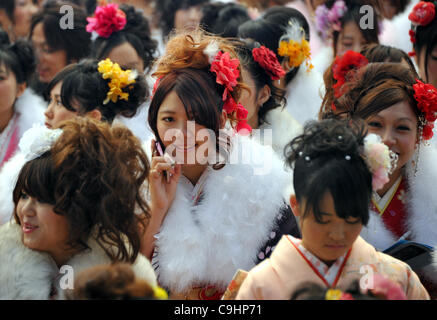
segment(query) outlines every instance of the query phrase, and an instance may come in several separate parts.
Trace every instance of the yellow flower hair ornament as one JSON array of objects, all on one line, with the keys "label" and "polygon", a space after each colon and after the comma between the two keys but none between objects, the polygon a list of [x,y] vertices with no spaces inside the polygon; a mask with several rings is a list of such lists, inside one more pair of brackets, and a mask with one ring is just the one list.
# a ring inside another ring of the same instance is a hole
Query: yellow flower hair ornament
[{"label": "yellow flower hair ornament", "polygon": [[110,79],[110,82],[108,83],[109,89],[107,96],[103,103],[105,105],[110,101],[116,103],[119,98],[128,101],[129,93],[123,91],[124,88],[130,85],[135,83],[135,80],[138,74],[136,70],[122,70],[120,66],[116,63],[114,63],[108,58],[105,60],[103,60],[98,63],[98,70],[102,75],[103,79]]},{"label": "yellow flower hair ornament", "polygon": [[350,293],[344,292],[338,289],[331,289],[333,288],[326,290],[325,300],[354,300],[353,296]]},{"label": "yellow flower hair ornament", "polygon": [[153,290],[154,294],[154,298],[161,300],[166,300],[168,299],[168,295],[166,291],[162,288],[158,286],[155,286]]},{"label": "yellow flower hair ornament", "polygon": [[279,42],[278,55],[284,57],[289,57],[289,66],[293,68],[299,67],[305,60],[308,72],[309,71],[314,68],[310,61],[311,59],[310,44],[305,38],[305,31],[298,21],[295,19],[290,19],[284,35],[280,38]]}]

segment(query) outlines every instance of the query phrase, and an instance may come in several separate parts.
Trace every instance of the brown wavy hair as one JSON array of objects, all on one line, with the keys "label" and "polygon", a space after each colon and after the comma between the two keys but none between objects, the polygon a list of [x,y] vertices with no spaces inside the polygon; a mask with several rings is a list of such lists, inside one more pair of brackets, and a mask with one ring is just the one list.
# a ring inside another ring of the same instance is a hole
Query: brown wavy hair
[{"label": "brown wavy hair", "polygon": [[[175,91],[183,104],[188,118],[203,126],[214,131],[216,135],[216,145],[219,150],[219,141],[220,118],[224,103],[222,98],[225,87],[216,83],[216,75],[210,69],[209,57],[203,52],[209,44],[215,41],[221,51],[230,53],[231,58],[238,58],[234,46],[230,40],[207,34],[206,32],[201,30],[190,34],[183,32],[173,34],[166,46],[166,53],[157,61],[156,70],[153,76],[160,79],[158,86],[150,104],[148,116],[148,123],[159,143],[164,147],[158,133],[156,124],[159,109],[165,98],[171,91]],[[236,85],[231,93],[235,101],[238,101],[242,89],[251,90],[241,82],[241,66],[239,66],[240,76]],[[235,115],[228,115],[228,119],[234,124],[236,119]]]},{"label": "brown wavy hair", "polygon": [[414,98],[414,91],[413,86],[416,82],[416,77],[414,72],[408,67],[401,63],[386,63],[371,63],[359,70],[354,80],[349,83],[348,91],[338,99],[334,101],[337,110],[337,114],[345,114],[349,117],[356,117],[365,119],[402,101],[408,101],[419,120],[422,116],[417,106],[417,102]]},{"label": "brown wavy hair", "polygon": [[[360,53],[368,59],[369,63],[384,63],[389,62],[396,63],[400,63],[404,60],[408,65],[415,78],[420,78],[411,59],[405,52],[400,49],[394,47],[377,44],[368,44],[363,47]],[[323,98],[322,105],[319,111],[319,120],[330,116],[333,112],[332,105],[336,100],[334,94],[333,85],[335,84],[335,80],[333,77],[333,72],[334,60],[324,73],[323,77],[325,88],[325,94]]]},{"label": "brown wavy hair", "polygon": [[102,265],[93,267],[86,270],[79,274],[74,283],[74,290],[69,290],[66,295],[68,300],[136,300],[140,299],[149,300],[155,300],[154,290],[150,284],[144,280],[136,278],[134,271],[132,269],[131,265],[123,263],[119,263],[112,265]]},{"label": "brown wavy hair", "polygon": [[15,206],[15,221],[20,224],[16,209],[19,200],[23,192],[41,202],[52,204],[54,212],[65,217],[69,226],[69,237],[68,244],[71,248],[88,249],[87,243],[90,237],[94,238],[112,261],[134,262],[140,250],[140,226],[144,230],[150,216],[149,209],[143,196],[145,193],[142,187],[149,174],[149,163],[138,139],[125,127],[111,127],[105,123],[86,118],[78,117],[60,125],[63,132],[51,149],[39,157],[26,163],[20,172],[13,194]]}]

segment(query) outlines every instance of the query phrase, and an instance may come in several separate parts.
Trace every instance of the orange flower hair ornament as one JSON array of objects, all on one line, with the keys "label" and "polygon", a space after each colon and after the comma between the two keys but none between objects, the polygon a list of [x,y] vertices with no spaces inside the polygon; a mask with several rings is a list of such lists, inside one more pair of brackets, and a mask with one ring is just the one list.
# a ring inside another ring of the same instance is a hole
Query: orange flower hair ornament
[{"label": "orange flower hair ornament", "polygon": [[305,31],[295,19],[291,19],[289,22],[286,33],[280,38],[278,51],[278,55],[284,57],[288,57],[289,61],[289,66],[294,68],[298,67],[305,62],[308,71],[314,68],[311,62],[311,55],[310,46],[309,42],[305,38]]},{"label": "orange flower hair ornament", "polygon": [[129,93],[123,91],[124,88],[130,85],[135,83],[135,80],[138,74],[136,70],[122,70],[118,64],[113,62],[108,58],[105,60],[103,60],[98,63],[98,70],[102,75],[103,80],[110,79],[110,82],[108,83],[109,89],[107,97],[103,102],[104,106],[111,101],[115,103],[120,99],[128,101]]}]

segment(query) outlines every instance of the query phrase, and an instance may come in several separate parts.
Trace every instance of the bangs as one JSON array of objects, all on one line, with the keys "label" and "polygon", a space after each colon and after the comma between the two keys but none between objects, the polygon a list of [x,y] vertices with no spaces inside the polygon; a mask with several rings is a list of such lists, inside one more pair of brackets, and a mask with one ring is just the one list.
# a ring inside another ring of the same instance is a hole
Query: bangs
[{"label": "bangs", "polygon": [[215,95],[211,94],[212,89],[217,92],[215,85],[212,80],[210,81],[209,77],[203,77],[198,75],[193,72],[187,72],[182,74],[176,79],[176,83],[174,89],[184,106],[188,119],[217,132],[219,128],[221,111],[223,107],[223,102],[218,99],[219,95]]},{"label": "bangs", "polygon": [[54,190],[54,174],[53,165],[50,156],[50,152],[46,152],[40,157],[26,163],[20,171],[16,185],[13,192],[13,201],[16,206],[23,192],[36,199],[40,202],[55,205]]},{"label": "bangs", "polygon": [[[371,198],[371,174],[365,172],[357,173],[357,166],[351,166],[346,159],[343,161],[334,161],[324,166],[317,176],[310,177],[307,192],[308,196],[306,200],[306,206],[304,215],[308,214],[310,209],[312,209],[317,222],[322,222],[322,210],[320,210],[320,204],[326,192],[330,192],[333,200],[337,216],[345,220],[350,217],[359,218],[363,225],[367,225],[369,218],[369,206]],[[363,185],[367,186],[367,190],[363,190]]]}]

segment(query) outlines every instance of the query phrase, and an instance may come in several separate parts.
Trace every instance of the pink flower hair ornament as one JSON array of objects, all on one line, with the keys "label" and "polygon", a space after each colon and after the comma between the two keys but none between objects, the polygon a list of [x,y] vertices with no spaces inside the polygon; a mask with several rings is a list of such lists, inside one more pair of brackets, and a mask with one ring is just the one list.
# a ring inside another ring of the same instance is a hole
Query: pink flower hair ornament
[{"label": "pink flower hair ornament", "polygon": [[397,166],[397,155],[388,148],[382,141],[380,136],[375,134],[368,134],[364,140],[364,148],[362,156],[366,163],[369,169],[372,174],[372,189],[375,191],[380,190],[389,180],[389,176]]},{"label": "pink flower hair ornament", "polygon": [[108,38],[115,32],[123,30],[127,22],[125,13],[119,9],[118,4],[111,3],[104,6],[98,6],[95,11],[94,17],[88,17],[87,19],[88,23],[86,27],[86,31],[90,33],[94,31],[101,37]]},{"label": "pink flower hair ornament", "polygon": [[318,6],[315,11],[316,21],[316,26],[317,30],[321,33],[322,38],[325,40],[332,36],[332,31],[341,31],[341,24],[340,20],[347,11],[346,3],[342,0],[337,0],[334,4],[331,9],[328,9],[325,4]]}]

